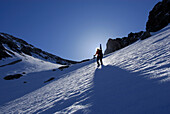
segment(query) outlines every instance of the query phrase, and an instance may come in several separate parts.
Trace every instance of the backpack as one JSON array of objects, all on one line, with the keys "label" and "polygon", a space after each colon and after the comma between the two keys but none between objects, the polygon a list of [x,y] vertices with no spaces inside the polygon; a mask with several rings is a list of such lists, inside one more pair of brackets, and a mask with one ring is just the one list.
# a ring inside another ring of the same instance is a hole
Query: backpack
[{"label": "backpack", "polygon": [[103,57],[103,54],[101,49],[100,48],[98,56],[99,55],[101,57]]}]

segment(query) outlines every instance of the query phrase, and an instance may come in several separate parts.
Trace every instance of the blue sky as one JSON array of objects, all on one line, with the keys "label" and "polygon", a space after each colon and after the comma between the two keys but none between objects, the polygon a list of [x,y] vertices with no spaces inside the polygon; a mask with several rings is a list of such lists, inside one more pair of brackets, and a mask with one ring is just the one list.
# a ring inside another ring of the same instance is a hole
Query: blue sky
[{"label": "blue sky", "polygon": [[0,32],[4,32],[15,36],[22,39],[35,46],[43,50],[51,53],[66,59],[75,60],[81,60],[93,57],[96,48],[101,43],[104,50],[106,47],[106,43],[109,38],[114,38],[127,36],[131,32],[138,32],[142,30],[145,30],[145,26],[148,18],[149,12],[159,0],[0,0],[1,5],[0,10],[1,17],[0,20]]}]

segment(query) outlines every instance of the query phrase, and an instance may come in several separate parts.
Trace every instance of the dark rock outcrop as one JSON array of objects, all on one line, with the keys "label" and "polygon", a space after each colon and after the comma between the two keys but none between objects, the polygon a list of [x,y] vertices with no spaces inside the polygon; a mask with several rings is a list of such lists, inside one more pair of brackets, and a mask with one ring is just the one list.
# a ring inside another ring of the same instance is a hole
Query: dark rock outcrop
[{"label": "dark rock outcrop", "polygon": [[145,32],[144,32],[140,38],[142,40],[143,40],[151,36],[150,34],[151,33],[147,31]]},{"label": "dark rock outcrop", "polygon": [[62,66],[58,68],[59,70],[63,71],[63,69],[65,69],[69,67],[67,64],[66,66]]},{"label": "dark rock outcrop", "polygon": [[[4,50],[6,50],[3,46],[1,42],[0,43],[0,60],[3,58],[12,57]],[[1,39],[1,38],[0,37],[0,39]]]},{"label": "dark rock outcrop", "polygon": [[6,80],[12,80],[20,78],[20,77],[24,75],[21,74],[16,74],[12,75],[9,75],[3,78]]},{"label": "dark rock outcrop", "polygon": [[54,77],[51,78],[43,82],[45,83],[49,82],[55,79]]},{"label": "dark rock outcrop", "polygon": [[115,51],[121,48],[122,46],[121,47],[121,42],[119,40],[113,39],[110,38],[107,43],[107,48],[104,53],[105,54],[107,54]]},{"label": "dark rock outcrop", "polygon": [[164,0],[161,2],[157,3],[151,11],[150,11],[148,19],[146,26],[146,30],[150,32],[155,32],[161,29],[166,26],[170,23],[170,0]]},{"label": "dark rock outcrop", "polygon": [[137,33],[132,33],[132,31],[129,35],[128,33],[128,37],[119,38],[113,39],[110,38],[107,43],[107,46],[105,51],[104,54],[108,54],[115,51],[125,47],[133,43],[139,39],[143,38],[141,37],[145,38],[147,36],[145,35],[144,37],[145,32],[142,31]]}]

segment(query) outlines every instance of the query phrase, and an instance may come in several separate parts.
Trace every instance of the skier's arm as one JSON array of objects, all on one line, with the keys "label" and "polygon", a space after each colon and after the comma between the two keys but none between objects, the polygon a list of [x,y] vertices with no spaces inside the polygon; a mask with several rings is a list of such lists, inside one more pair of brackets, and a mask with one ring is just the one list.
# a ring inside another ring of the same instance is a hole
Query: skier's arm
[{"label": "skier's arm", "polygon": [[96,51],[96,54],[94,56],[98,55],[98,51]]}]

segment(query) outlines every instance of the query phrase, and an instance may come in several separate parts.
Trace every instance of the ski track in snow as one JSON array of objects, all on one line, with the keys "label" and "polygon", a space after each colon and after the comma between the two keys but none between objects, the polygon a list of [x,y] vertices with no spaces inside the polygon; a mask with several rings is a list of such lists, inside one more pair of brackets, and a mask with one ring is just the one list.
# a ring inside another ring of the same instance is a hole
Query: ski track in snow
[{"label": "ski track in snow", "polygon": [[[110,76],[114,75],[115,80],[118,80],[115,87],[113,85],[113,90],[115,90],[115,95],[113,91],[112,93],[113,99],[117,105],[113,103],[115,107],[120,105],[117,109],[121,109],[117,112],[121,111],[125,113],[120,107],[123,106],[122,108],[130,112],[129,110],[134,108],[142,110],[137,104],[141,103],[144,103],[140,106],[145,106],[146,102],[149,107],[164,110],[163,105],[168,106],[169,100],[167,97],[170,93],[166,90],[169,90],[163,86],[157,89],[158,84],[152,87],[151,84],[140,83],[140,81],[143,82],[143,79],[139,80],[137,76],[135,79],[139,82],[135,82],[137,86],[135,87],[126,80],[123,79],[130,79],[126,76],[122,79],[120,78],[121,74],[122,70],[140,74],[141,77],[145,78],[149,78],[149,80],[158,79],[157,82],[161,84],[162,83],[166,83],[170,81],[170,33],[169,24],[166,29],[145,40],[137,42],[131,45],[113,53],[106,56],[103,60],[105,66],[102,73],[102,67],[96,70],[96,63],[90,62],[84,66],[78,69],[63,75],[61,78],[35,91],[15,100],[8,103],[0,107],[0,113],[23,113],[27,114],[32,113],[54,113],[59,114],[64,113],[90,113],[90,107],[94,107],[92,101],[96,99],[94,99],[92,99],[96,89],[94,89],[94,78],[101,77],[105,75],[104,71],[107,72],[106,75]],[[126,98],[124,101],[125,104],[121,105],[118,99],[115,98]],[[107,77],[105,79],[101,78],[98,86],[96,87],[101,87],[101,94],[105,89],[100,86],[100,82],[104,81]],[[116,69],[112,66],[114,66],[120,69],[121,68],[120,72],[112,71],[111,68]],[[133,97],[128,97],[132,100],[128,100],[124,95],[124,91],[129,96],[133,95]],[[108,77],[110,84],[114,81],[111,77]],[[130,89],[124,90],[124,86],[129,86],[130,84]],[[103,95],[106,97],[106,100],[109,93],[110,92],[106,91],[107,95]],[[96,98],[102,97],[103,102],[105,98],[99,95]],[[156,99],[164,99],[159,103]],[[133,94],[133,90],[137,90],[137,93]],[[139,87],[142,87],[147,90],[145,91]],[[159,93],[159,91],[166,92],[168,93]],[[116,88],[118,84],[121,88]],[[134,80],[132,78],[131,82],[134,83]],[[119,81],[122,80],[122,83],[119,84]],[[139,103],[138,103],[135,99],[139,100]],[[100,95],[100,88],[96,88],[99,90]],[[104,107],[104,104],[99,104]],[[116,78],[117,75],[120,75],[120,76]],[[113,97],[117,95],[119,97]],[[147,106],[145,111],[147,112]],[[113,74],[116,72],[118,74]],[[153,93],[151,92],[153,88]],[[164,95],[166,98],[163,98]],[[131,75],[130,73],[127,75]],[[143,93],[147,91],[147,93]],[[153,102],[153,104],[149,104]],[[139,111],[134,109],[135,111]],[[142,95],[138,94],[141,93]],[[163,89],[160,88],[163,87]],[[130,90],[130,92],[127,91]]]}]

